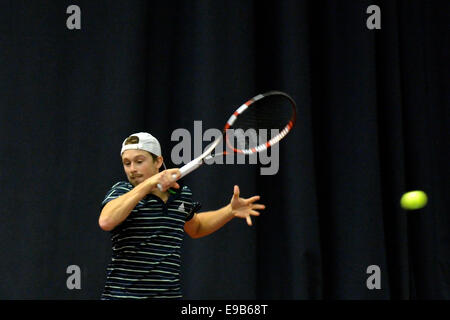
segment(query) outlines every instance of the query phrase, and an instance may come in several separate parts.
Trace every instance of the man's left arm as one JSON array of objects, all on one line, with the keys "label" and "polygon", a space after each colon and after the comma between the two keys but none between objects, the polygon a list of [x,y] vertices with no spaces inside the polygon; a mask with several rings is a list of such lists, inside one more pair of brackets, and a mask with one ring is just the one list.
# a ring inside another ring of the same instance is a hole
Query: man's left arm
[{"label": "man's left arm", "polygon": [[238,186],[234,186],[234,191],[233,196],[229,204],[226,206],[217,210],[204,212],[196,214],[187,222],[185,224],[184,228],[187,234],[192,238],[200,238],[208,235],[218,230],[235,217],[244,218],[246,219],[248,225],[251,226],[252,224],[251,216],[259,216],[259,211],[266,207],[262,204],[254,203],[261,198],[257,195],[247,199],[241,198],[239,196],[240,191]]}]

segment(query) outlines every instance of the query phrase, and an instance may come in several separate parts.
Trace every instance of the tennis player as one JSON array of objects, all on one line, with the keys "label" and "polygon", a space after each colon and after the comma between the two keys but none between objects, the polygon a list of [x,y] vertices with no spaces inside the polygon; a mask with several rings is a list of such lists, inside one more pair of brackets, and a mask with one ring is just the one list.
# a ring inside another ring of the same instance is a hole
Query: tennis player
[{"label": "tennis player", "polygon": [[[161,167],[165,167],[158,140],[148,133],[140,132],[130,136],[123,142],[121,152],[122,161],[127,180],[116,183],[107,194],[102,203],[102,209],[99,219],[101,230],[110,231],[112,244],[112,258],[107,268],[105,284],[101,299],[157,299],[182,298],[180,276],[181,248],[184,232],[193,238],[200,238],[215,232],[235,217],[246,219],[247,225],[252,226],[251,216],[257,216],[265,206],[255,202],[261,198],[257,195],[247,199],[239,197],[239,186],[234,186],[233,195],[229,204],[217,210],[198,213],[201,205],[193,200],[191,190],[186,186],[182,186],[173,179],[172,175],[180,176],[179,169],[168,169],[160,172]],[[162,191],[157,187],[158,183],[162,186]]]}]

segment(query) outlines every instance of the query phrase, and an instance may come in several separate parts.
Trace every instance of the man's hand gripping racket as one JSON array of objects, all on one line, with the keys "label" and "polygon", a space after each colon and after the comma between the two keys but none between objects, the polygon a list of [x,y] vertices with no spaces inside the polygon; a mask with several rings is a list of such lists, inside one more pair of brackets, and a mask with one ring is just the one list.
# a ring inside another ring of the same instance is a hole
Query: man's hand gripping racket
[{"label": "man's hand gripping racket", "polygon": [[[214,157],[225,155],[231,152],[248,155],[266,150],[276,144],[286,136],[292,129],[296,121],[296,106],[295,102],[288,94],[278,91],[271,91],[266,93],[257,95],[243,104],[230,116],[223,129],[222,136],[211,143],[202,154],[179,169],[180,175],[172,174],[172,179],[177,180],[185,176],[198,168],[208,160]],[[225,138],[228,151],[212,154],[216,147]],[[162,186],[158,183],[158,188],[162,191]]]}]

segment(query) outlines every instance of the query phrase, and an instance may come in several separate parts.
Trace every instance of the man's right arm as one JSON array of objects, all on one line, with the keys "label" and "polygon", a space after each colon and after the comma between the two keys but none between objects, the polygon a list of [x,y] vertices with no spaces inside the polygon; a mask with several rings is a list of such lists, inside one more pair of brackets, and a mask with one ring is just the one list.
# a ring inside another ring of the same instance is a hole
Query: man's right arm
[{"label": "man's right arm", "polygon": [[171,179],[172,174],[178,174],[179,173],[178,169],[168,169],[170,170],[165,170],[147,179],[128,192],[117,198],[107,203],[102,210],[99,219],[99,224],[100,228],[106,231],[111,231],[117,226],[125,220],[138,203],[141,200],[155,188],[159,182],[162,186],[164,191],[171,187],[179,188],[178,184]]}]

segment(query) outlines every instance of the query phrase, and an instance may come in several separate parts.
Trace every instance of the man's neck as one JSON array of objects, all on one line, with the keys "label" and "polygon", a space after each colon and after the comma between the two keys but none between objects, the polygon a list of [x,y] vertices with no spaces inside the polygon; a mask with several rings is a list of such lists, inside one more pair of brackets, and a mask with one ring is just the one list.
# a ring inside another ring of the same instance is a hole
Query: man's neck
[{"label": "man's neck", "polygon": [[151,193],[156,196],[160,198],[164,203],[166,203],[169,197],[169,192],[167,191],[161,192],[158,188],[154,188],[156,189],[151,192]]}]

